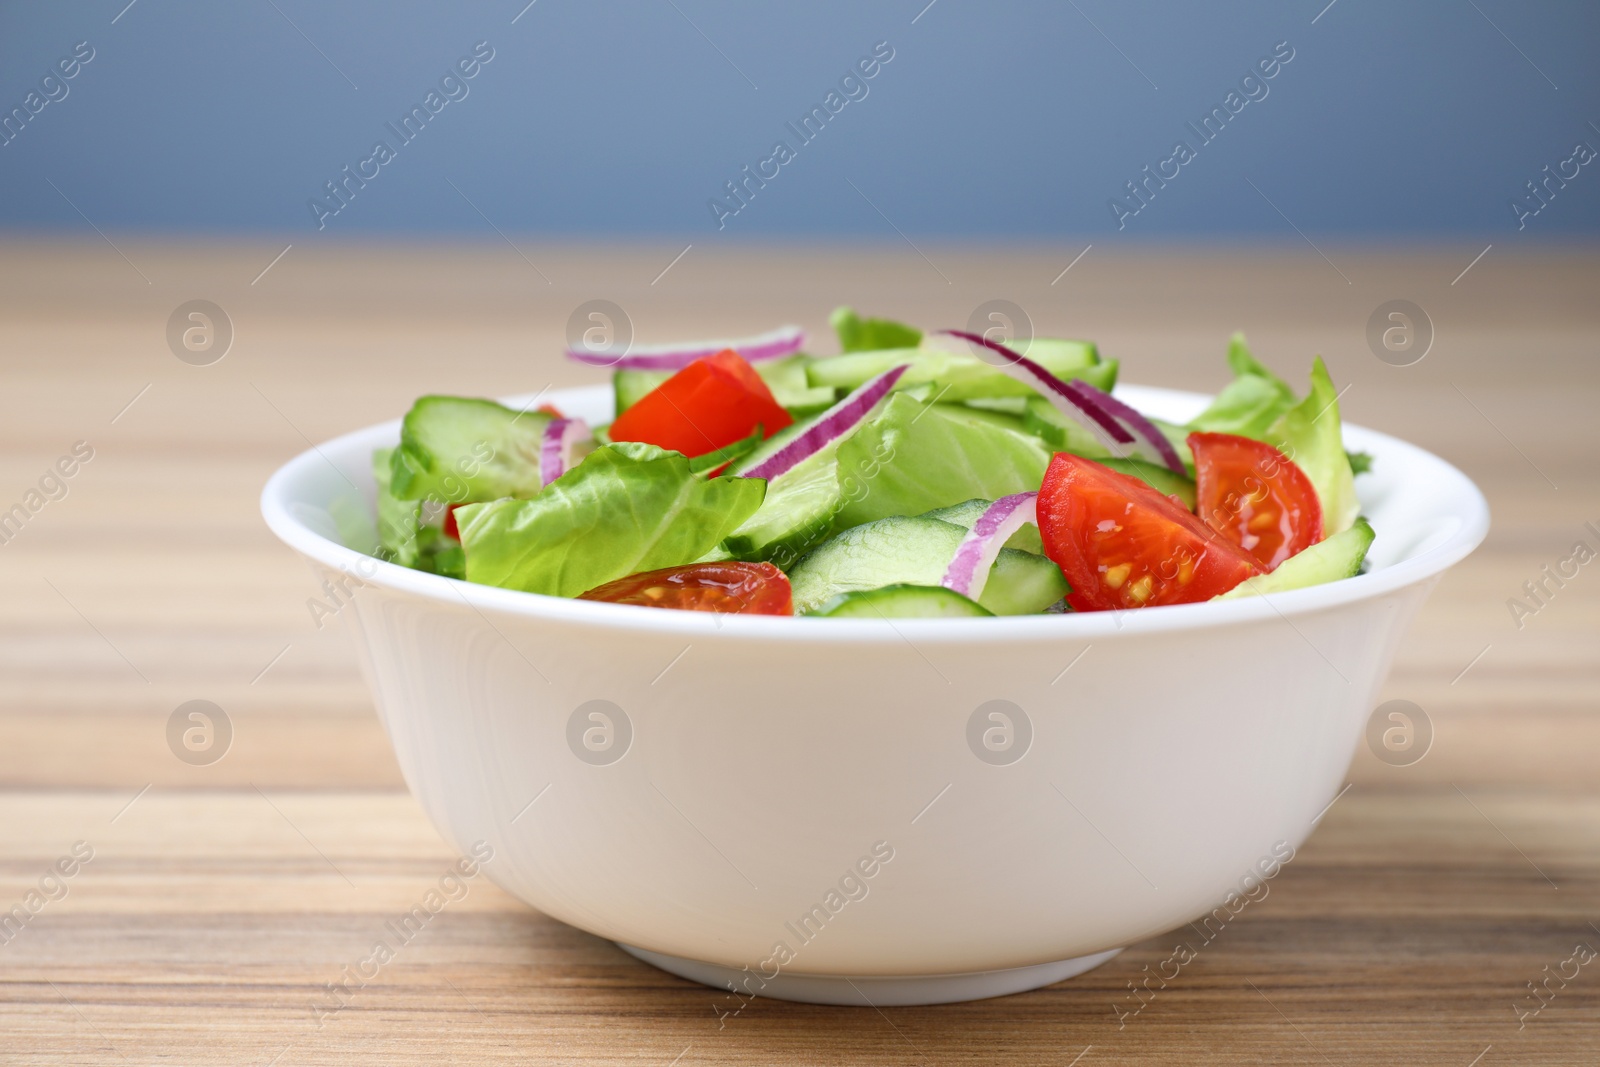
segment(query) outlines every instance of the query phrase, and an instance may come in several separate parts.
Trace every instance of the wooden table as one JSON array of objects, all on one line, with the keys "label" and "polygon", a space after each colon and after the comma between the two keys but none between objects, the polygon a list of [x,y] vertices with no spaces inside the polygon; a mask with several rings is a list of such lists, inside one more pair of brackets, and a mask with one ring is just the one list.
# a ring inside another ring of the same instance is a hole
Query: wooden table
[{"label": "wooden table", "polygon": [[[1600,626],[1600,565],[1585,568],[1518,629],[1506,602],[1599,525],[1600,271],[1592,251],[1498,245],[1454,283],[1478,247],[1403,252],[1304,245],[1228,250],[1097,246],[1062,275],[1081,245],[1005,250],[940,245],[771,249],[698,242],[665,272],[682,245],[602,249],[548,245],[350,246],[268,240],[199,247],[91,239],[80,246],[8,242],[0,254],[0,509],[9,508],[80,440],[94,455],[0,552],[0,909],[22,902],[58,860],[93,851],[0,949],[0,1063],[774,1063],[1593,1064],[1600,1061],[1600,963],[1580,969],[1539,1011],[1529,990],[1585,944],[1600,948]],[[594,379],[557,357],[569,312],[591,297],[617,301],[645,339],[751,332],[795,320],[820,334],[835,302],[924,323],[960,326],[979,302],[999,296],[1026,308],[1039,333],[1093,336],[1135,380],[1215,389],[1227,332],[1245,326],[1262,357],[1298,379],[1315,351],[1328,356],[1350,420],[1401,434],[1448,457],[1481,482],[1496,512],[1488,543],[1443,580],[1401,651],[1385,695],[1418,702],[1437,732],[1426,759],[1400,768],[1359,753],[1348,789],[1271,891],[1121,1027],[1129,984],[1171,953],[1179,933],[1151,939],[1088,975],[1030,995],[933,1009],[837,1009],[758,1001],[719,1026],[712,992],[649,968],[479,882],[320,1030],[309,1005],[454,859],[402,785],[340,624],[314,625],[310,572],[263,529],[255,500],[269,471],[311,442],[397,414],[421,391],[503,394]],[[1422,304],[1437,330],[1428,357],[1409,368],[1380,363],[1365,340],[1368,315],[1394,297]],[[237,334],[226,359],[186,366],[167,348],[167,316],[192,297],[222,304]],[[192,698],[221,705],[234,730],[227,756],[204,767],[179,761],[166,741],[169,716]]]}]

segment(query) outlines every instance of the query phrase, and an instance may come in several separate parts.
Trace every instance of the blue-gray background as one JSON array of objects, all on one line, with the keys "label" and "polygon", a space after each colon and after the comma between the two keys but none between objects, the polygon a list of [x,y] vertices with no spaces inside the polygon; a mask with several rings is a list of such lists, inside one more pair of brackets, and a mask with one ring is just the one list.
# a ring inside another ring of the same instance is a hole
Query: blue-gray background
[{"label": "blue-gray background", "polygon": [[[1582,140],[1600,148],[1600,4],[1501,0],[1231,0],[1225,4],[936,0],[743,4],[725,0],[634,0],[630,2],[381,0],[134,0],[55,3],[9,0],[0,5],[0,112],[10,112],[76,42],[88,40],[97,56],[0,154],[0,230],[57,233],[108,231],[317,233],[307,200],[370,148],[475,42],[488,40],[496,57],[322,232],[330,237],[381,234],[493,236],[493,231],[612,237],[718,233],[707,203],[744,164],[756,164],[802,115],[877,41],[889,41],[895,59],[718,235],[723,238],[914,234],[1041,239],[1117,232],[1107,201],[1144,167],[1166,157],[1186,131],[1282,40],[1296,57],[1121,233],[1130,238],[1327,235],[1380,239],[1519,234],[1509,200]],[[1600,233],[1600,165],[1590,164],[1519,235],[1520,240]]]}]

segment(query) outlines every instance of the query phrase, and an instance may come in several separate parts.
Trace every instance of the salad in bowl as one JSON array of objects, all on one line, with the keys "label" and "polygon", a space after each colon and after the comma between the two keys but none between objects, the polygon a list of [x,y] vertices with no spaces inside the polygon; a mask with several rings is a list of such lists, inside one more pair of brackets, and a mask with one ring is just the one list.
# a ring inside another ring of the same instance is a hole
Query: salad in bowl
[{"label": "salad in bowl", "polygon": [[504,589],[648,608],[824,618],[960,618],[1131,610],[1283,591],[1351,577],[1360,571],[1375,531],[1360,515],[1353,481],[1369,459],[1344,449],[1337,392],[1319,357],[1304,396],[1257,360],[1239,334],[1227,346],[1233,381],[1203,410],[1182,425],[1147,416],[1112,394],[1119,368],[1089,341],[1037,338],[1018,346],[959,330],[930,333],[840,307],[832,317],[842,353],[821,359],[806,355],[800,330],[789,327],[747,340],[636,349],[621,358],[571,351],[573,359],[612,366],[615,418],[594,427],[549,405],[516,407],[485,399],[426,395],[403,418],[398,445],[373,452],[380,558],[412,568]]},{"label": "salad in bowl", "polygon": [[745,340],[573,356],[611,371],[612,383],[504,401],[430,395],[401,419],[353,431],[289,459],[262,491],[264,519],[334,593],[406,783],[444,837],[516,898],[670,972],[714,987],[718,1026],[751,996],[874,1006],[970,1000],[1044,986],[1101,965],[1123,947],[1191,922],[1211,931],[1261,894],[1337,798],[1402,635],[1434,584],[1485,537],[1488,508],[1466,475],[1417,446],[1340,420],[1338,393],[1318,360],[1303,394],[1267,369],[1236,336],[1227,350],[1233,380],[1214,398],[1116,383],[1118,367],[1089,342],[1036,338],[1023,346],[962,332],[929,333],[839,310],[839,355],[813,359],[795,328]]}]

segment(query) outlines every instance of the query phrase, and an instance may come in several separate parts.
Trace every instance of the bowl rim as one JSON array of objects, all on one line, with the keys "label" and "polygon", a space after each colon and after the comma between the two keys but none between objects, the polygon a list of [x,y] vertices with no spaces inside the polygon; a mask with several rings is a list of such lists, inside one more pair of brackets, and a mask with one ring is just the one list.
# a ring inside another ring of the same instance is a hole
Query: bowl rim
[{"label": "bowl rim", "polygon": [[[1441,516],[1458,518],[1456,528],[1436,544],[1380,570],[1303,589],[1257,596],[1132,610],[965,619],[812,619],[804,617],[723,615],[586,601],[488,586],[419,571],[372,557],[321,535],[293,512],[294,487],[320,466],[338,467],[329,454],[379,447],[398,438],[399,418],[346,433],[301,452],[277,469],[264,485],[259,503],[266,525],[282,542],[317,564],[356,575],[362,582],[394,592],[483,612],[628,633],[757,641],[879,643],[1005,643],[1020,640],[1108,639],[1130,635],[1249,624],[1328,610],[1378,598],[1434,578],[1474,550],[1487,534],[1490,516],[1483,493],[1463,472],[1434,454],[1401,439],[1352,424],[1342,426],[1347,442],[1432,465],[1427,478],[1448,486],[1454,507]],[[1115,391],[1139,399],[1195,405],[1209,400],[1204,394],[1130,384]],[[598,384],[540,393],[537,399],[576,406],[610,397],[610,385]],[[537,398],[531,394],[501,399],[503,403],[523,407]]]}]

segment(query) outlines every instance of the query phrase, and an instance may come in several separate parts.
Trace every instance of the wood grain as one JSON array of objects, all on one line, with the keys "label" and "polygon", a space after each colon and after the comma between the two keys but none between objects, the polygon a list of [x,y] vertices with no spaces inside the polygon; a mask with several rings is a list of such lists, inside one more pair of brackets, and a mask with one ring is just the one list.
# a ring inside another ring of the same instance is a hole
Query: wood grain
[{"label": "wood grain", "polygon": [[[1586,967],[1532,1017],[1529,987],[1600,932],[1600,571],[1584,570],[1518,629],[1505,603],[1600,521],[1598,261],[1590,248],[1495,249],[1452,286],[1478,249],[1323,248],[1350,284],[1308,248],[1096,248],[1051,285],[1081,248],[696,246],[652,286],[681,247],[301,245],[251,285],[282,246],[269,241],[185,246],[118,241],[150,285],[104,244],[7,243],[0,253],[0,511],[79,440],[96,454],[0,553],[0,909],[19,901],[77,840],[95,850],[54,900],[0,947],[0,1063],[795,1063],[1592,1064],[1600,1060],[1600,968]],[[1297,373],[1314,351],[1328,356],[1348,419],[1405,436],[1448,457],[1482,484],[1496,513],[1486,546],[1441,582],[1400,652],[1384,695],[1420,703],[1437,731],[1426,759],[1399,769],[1360,752],[1345,793],[1270,891],[1208,944],[1190,930],[1156,937],[1087,975],[1029,995],[934,1009],[832,1009],[758,1000],[718,1023],[715,993],[638,964],[608,944],[546,919],[478,879],[340,1012],[319,1024],[311,1003],[454,859],[404,789],[339,623],[313,624],[310,572],[261,527],[255,499],[268,472],[308,443],[396,414],[424,390],[502,394],[593,379],[556,356],[571,309],[596,296],[624,305],[643,337],[747,332],[794,320],[819,333],[834,303],[959,327],[976,304],[999,295],[1024,306],[1040,333],[1094,336],[1132,380],[1216,389],[1226,333],[1242,325],[1267,361]],[[195,296],[223,304],[237,328],[232,351],[210,368],[180,364],[163,338],[168,313]],[[1367,315],[1396,296],[1422,304],[1437,330],[1428,358],[1407,369],[1379,363],[1364,340]],[[195,697],[221,704],[236,730],[228,756],[206,768],[178,762],[164,740],[171,709]],[[1187,938],[1197,957],[1142,1003],[1129,990]]]}]

